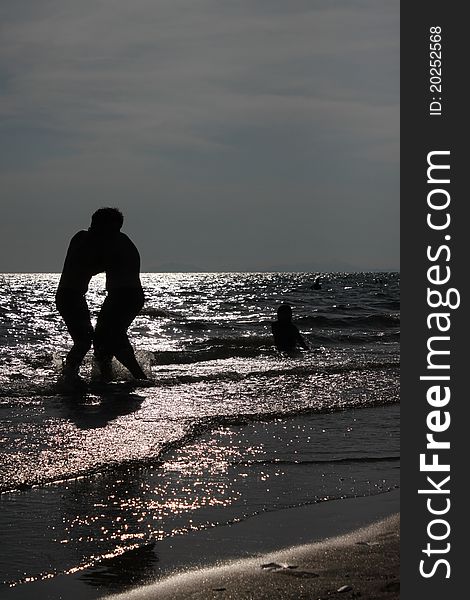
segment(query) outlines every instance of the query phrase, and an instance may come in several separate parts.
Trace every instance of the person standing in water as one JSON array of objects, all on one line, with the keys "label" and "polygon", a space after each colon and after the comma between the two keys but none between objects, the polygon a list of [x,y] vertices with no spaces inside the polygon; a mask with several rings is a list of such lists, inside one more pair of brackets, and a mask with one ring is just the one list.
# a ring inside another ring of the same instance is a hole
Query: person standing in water
[{"label": "person standing in water", "polygon": [[102,240],[99,262],[104,265],[106,276],[106,284],[107,296],[102,306],[96,323],[93,341],[95,358],[103,381],[112,381],[112,358],[114,357],[125,366],[136,379],[147,379],[147,376],[137,361],[127,334],[128,328],[143,306],[145,300],[140,278],[140,256],[136,247],[129,237],[120,231],[123,224],[123,215],[117,208],[100,208],[93,214],[90,231],[96,233]]},{"label": "person standing in water", "polygon": [[89,283],[92,276],[105,269],[100,262],[100,239],[94,232],[82,230],[75,234],[72,238],[69,245],[55,298],[56,306],[65,323],[73,342],[73,346],[67,355],[63,366],[62,375],[66,381],[77,384],[83,383],[79,375],[79,370],[83,360],[92,344],[93,330],[86,298]]},{"label": "person standing in water", "polygon": [[271,326],[275,344],[278,351],[290,353],[294,352],[298,346],[306,350],[309,349],[298,329],[292,322],[292,309],[290,305],[284,303],[280,305],[277,311],[277,321],[273,322]]}]

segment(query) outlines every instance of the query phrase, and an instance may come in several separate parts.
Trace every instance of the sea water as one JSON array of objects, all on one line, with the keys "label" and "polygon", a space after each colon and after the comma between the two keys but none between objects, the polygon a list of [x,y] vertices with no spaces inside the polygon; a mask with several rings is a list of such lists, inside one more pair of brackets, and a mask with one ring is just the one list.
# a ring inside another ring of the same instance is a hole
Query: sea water
[{"label": "sea water", "polygon": [[[0,277],[0,436],[2,451],[0,475],[0,583],[23,588],[30,582],[98,565],[103,559],[145,549],[157,540],[244,519],[262,511],[388,491],[399,484],[399,276],[395,273],[323,274],[322,289],[313,288],[317,274],[287,273],[156,274],[141,275],[147,302],[128,331],[138,357],[155,382],[150,388],[133,385],[124,369],[115,364],[118,383],[102,387],[92,385],[84,393],[65,393],[57,384],[61,361],[72,343],[53,303],[58,274],[6,274]],[[292,357],[282,356],[274,349],[270,326],[282,301],[291,304],[295,321],[311,350]],[[105,296],[103,276],[97,276],[91,282],[88,299],[94,321]],[[82,374],[88,381],[92,374],[91,352],[83,363]]]}]

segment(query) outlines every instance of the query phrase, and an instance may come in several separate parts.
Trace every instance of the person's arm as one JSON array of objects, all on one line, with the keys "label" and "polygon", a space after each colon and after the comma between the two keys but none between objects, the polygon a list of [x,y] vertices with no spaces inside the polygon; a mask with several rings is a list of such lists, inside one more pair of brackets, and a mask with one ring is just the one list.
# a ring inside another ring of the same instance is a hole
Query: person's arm
[{"label": "person's arm", "polygon": [[86,235],[84,231],[80,231],[72,237],[71,241],[70,241],[65,260],[76,264],[82,255],[85,237],[84,234]]},{"label": "person's arm", "polygon": [[308,350],[309,350],[309,347],[305,341],[299,330],[297,328],[297,342],[303,349]]},{"label": "person's arm", "polygon": [[77,274],[80,265],[84,242],[84,231],[80,231],[72,237],[69,244],[63,265],[61,281],[67,280],[69,283],[73,281]]},{"label": "person's arm", "polygon": [[277,350],[280,350],[279,343],[279,335],[277,322],[272,322],[271,325],[271,329],[274,341],[274,344]]}]

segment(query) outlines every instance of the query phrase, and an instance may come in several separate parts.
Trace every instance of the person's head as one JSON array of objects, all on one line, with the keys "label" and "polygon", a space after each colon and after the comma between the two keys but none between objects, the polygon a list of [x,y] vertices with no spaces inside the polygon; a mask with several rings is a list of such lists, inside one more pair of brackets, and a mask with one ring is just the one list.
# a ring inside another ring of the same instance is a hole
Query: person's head
[{"label": "person's head", "polygon": [[89,230],[94,232],[107,233],[119,232],[123,224],[123,216],[120,210],[116,208],[106,207],[99,209],[93,213]]},{"label": "person's head", "polygon": [[290,322],[292,319],[292,309],[290,305],[285,303],[282,303],[278,308],[277,312],[278,320],[284,322]]}]

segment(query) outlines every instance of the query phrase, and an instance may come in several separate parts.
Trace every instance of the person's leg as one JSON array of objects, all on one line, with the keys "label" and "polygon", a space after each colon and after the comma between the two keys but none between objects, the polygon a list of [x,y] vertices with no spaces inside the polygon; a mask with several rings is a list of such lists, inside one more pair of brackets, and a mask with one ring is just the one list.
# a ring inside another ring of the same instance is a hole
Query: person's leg
[{"label": "person's leg", "polygon": [[108,295],[102,305],[96,324],[93,338],[94,356],[99,368],[102,379],[110,382],[113,378],[112,364],[116,317],[115,304],[112,297]]},{"label": "person's leg", "polygon": [[126,367],[135,378],[140,379],[146,379],[147,376],[139,364],[135,356],[134,350],[128,338],[127,331],[133,321],[144,305],[144,298],[143,293],[139,290],[129,290],[119,298],[119,314],[114,342],[114,355],[118,361]]},{"label": "person's leg", "polygon": [[58,292],[56,299],[56,306],[65,323],[73,342],[73,346],[67,355],[65,362],[65,374],[78,376],[79,370],[84,358],[92,344],[93,332],[93,328],[91,323],[89,310],[84,296],[67,290],[66,292]]},{"label": "person's leg", "polygon": [[134,378],[139,379],[146,379],[148,378],[146,374],[141,367],[136,359],[134,351],[130,343],[127,345],[121,344],[116,347],[115,354],[116,359],[128,369]]},{"label": "person's leg", "polygon": [[112,372],[111,361],[113,356],[130,371],[133,377],[146,380],[147,376],[138,363],[132,346],[127,335],[128,328],[144,304],[143,294],[138,290],[114,290],[109,293],[101,309],[95,328],[94,345],[96,358],[103,378],[109,380]]}]

